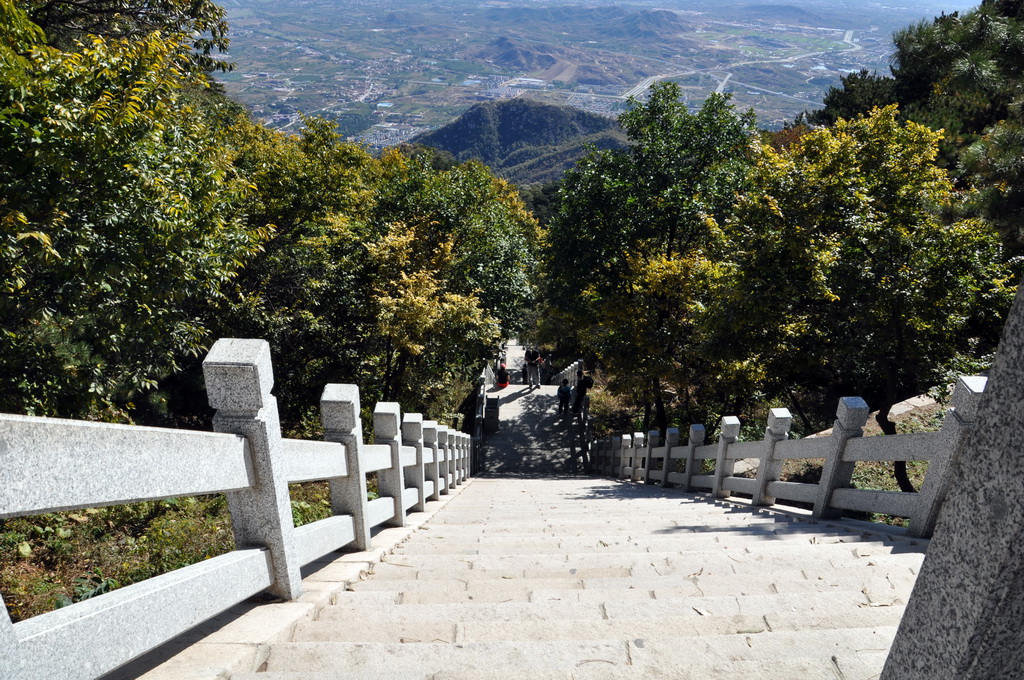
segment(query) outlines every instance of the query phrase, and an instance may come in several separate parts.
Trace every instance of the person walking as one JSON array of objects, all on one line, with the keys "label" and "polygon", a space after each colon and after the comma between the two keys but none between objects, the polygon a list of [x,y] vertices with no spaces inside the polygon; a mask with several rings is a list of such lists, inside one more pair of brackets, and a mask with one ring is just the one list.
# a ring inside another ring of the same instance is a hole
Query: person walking
[{"label": "person walking", "polygon": [[525,355],[529,388],[540,387],[540,364],[542,360],[540,353],[536,348],[531,346],[526,351]]}]

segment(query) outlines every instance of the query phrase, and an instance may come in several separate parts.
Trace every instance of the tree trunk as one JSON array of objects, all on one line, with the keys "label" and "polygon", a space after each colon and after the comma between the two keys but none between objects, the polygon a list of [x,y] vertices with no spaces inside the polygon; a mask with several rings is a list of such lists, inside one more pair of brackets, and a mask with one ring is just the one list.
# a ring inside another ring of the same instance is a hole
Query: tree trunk
[{"label": "tree trunk", "polygon": [[805,414],[801,406],[794,393],[787,387],[787,393],[794,407],[794,409],[804,425],[806,432],[809,433],[813,433],[813,426]]},{"label": "tree trunk", "polygon": [[660,433],[662,438],[666,437],[667,425],[667,417],[659,379],[654,377],[653,382],[655,405],[655,426]]},{"label": "tree trunk", "polygon": [[[895,424],[889,418],[889,414],[896,400],[897,394],[896,369],[891,359],[886,365],[886,392],[885,401],[881,404],[875,419],[885,435],[897,435]],[[909,478],[906,461],[893,461],[893,475],[896,482],[902,492],[915,494],[916,490]]]}]

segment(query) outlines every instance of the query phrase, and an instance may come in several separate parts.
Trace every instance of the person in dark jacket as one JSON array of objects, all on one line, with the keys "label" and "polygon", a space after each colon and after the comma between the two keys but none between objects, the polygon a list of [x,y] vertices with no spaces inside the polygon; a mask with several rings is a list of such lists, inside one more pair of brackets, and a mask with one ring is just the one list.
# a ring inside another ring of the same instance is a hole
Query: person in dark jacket
[{"label": "person in dark jacket", "polygon": [[558,413],[561,414],[569,412],[570,403],[572,396],[572,389],[569,385],[568,379],[563,379],[562,382],[557,391],[559,402]]},{"label": "person in dark jacket", "polygon": [[496,374],[496,386],[503,389],[509,385],[510,375],[505,363],[501,363],[499,369]]},{"label": "person in dark jacket", "polygon": [[575,390],[575,396],[572,407],[573,414],[578,414],[582,409],[583,403],[589,389],[593,387],[593,379],[589,376],[585,376],[583,370],[577,371],[577,382]]}]

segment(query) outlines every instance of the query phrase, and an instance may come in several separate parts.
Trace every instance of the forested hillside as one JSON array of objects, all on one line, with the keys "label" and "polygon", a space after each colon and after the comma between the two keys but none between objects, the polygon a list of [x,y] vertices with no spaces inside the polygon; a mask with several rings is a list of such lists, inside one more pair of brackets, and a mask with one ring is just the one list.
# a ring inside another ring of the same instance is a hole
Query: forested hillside
[{"label": "forested hillside", "polygon": [[1024,4],[1019,0],[984,0],[977,9],[940,16],[905,28],[894,36],[895,48],[890,74],[859,72],[842,78],[843,87],[831,89],[825,99],[826,107],[811,116],[813,122],[826,124],[870,111],[874,107],[898,103],[901,117],[942,131],[940,164],[951,171],[959,186],[977,191],[971,200],[1017,249],[1024,245],[1024,102]]},{"label": "forested hillside", "polygon": [[[501,336],[517,330],[519,302],[532,296],[528,266],[537,228],[513,189],[476,162],[434,171],[428,157],[389,152],[377,158],[343,141],[328,123],[309,119],[300,137],[277,134],[251,121],[244,110],[213,91],[205,71],[211,51],[224,46],[221,10],[213,4],[170,1],[159,4],[90,0],[84,3],[2,2],[0,58],[0,223],[3,227],[0,262],[4,287],[0,302],[0,410],[13,413],[196,424],[207,418],[198,377],[199,360],[215,337],[266,337],[272,346],[285,425],[294,429],[311,417],[324,382],[358,382],[368,403],[383,397],[446,419],[461,396],[458,390]],[[204,31],[215,38],[192,43],[191,34]]]},{"label": "forested hillside", "polygon": [[995,226],[979,212],[974,192],[958,189],[947,171],[936,163],[942,133],[900,118],[895,105],[820,129],[798,128],[775,134],[757,133],[752,115],[736,112],[725,97],[712,96],[695,115],[687,111],[674,84],[660,84],[647,102],[619,119],[633,144],[626,150],[595,152],[577,164],[562,183],[560,209],[549,224],[546,279],[548,337],[579,343],[610,376],[609,390],[635,406],[639,429],[697,422],[713,425],[724,415],[739,415],[748,422],[768,404],[792,407],[804,433],[827,427],[838,396],[856,394],[867,399],[885,433],[895,433],[888,409],[899,400],[948,384],[955,373],[982,369],[991,356],[1022,267],[1010,257]]},{"label": "forested hillside", "polygon": [[451,124],[417,137],[415,142],[447,151],[460,161],[478,159],[492,168],[496,174],[517,184],[524,185],[558,180],[585,153],[588,145],[600,148],[622,148],[627,141],[614,120],[572,108],[543,104],[525,99],[517,98],[476,105]]}]

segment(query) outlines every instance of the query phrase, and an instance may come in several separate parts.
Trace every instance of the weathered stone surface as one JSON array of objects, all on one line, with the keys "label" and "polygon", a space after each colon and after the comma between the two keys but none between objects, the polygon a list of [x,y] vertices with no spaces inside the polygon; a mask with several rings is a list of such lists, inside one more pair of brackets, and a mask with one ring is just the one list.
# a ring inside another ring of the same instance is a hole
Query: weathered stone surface
[{"label": "weathered stone surface", "polygon": [[1024,618],[1024,455],[1024,328],[1024,288],[1020,290],[1009,316],[987,386],[977,412],[977,422],[943,506],[929,550],[882,676],[892,680],[907,678],[986,678],[1015,677],[1024,665],[1024,647],[1021,643],[1021,622]]},{"label": "weathered stone surface", "polygon": [[215,431],[244,436],[247,440],[254,481],[253,486],[226,493],[236,545],[240,547],[267,547],[271,552],[274,577],[271,591],[282,598],[293,599],[301,595],[301,581],[294,541],[294,531],[288,487],[288,470],[284,454],[276,399],[268,391],[274,386],[268,342],[260,340],[223,340],[218,340],[202,365],[212,405],[218,409],[213,421]]}]

